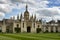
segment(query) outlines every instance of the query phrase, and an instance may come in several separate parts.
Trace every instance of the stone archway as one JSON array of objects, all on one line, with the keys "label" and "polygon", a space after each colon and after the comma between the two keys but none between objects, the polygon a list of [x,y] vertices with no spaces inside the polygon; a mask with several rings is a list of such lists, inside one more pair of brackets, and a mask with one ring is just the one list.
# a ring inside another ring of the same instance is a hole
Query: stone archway
[{"label": "stone archway", "polygon": [[31,31],[31,27],[29,25],[27,28],[27,32],[30,33]]}]

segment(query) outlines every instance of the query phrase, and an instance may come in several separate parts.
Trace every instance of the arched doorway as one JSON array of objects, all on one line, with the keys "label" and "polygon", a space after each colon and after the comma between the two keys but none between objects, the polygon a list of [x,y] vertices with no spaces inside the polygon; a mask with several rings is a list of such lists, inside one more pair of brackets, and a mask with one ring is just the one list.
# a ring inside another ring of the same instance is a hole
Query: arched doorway
[{"label": "arched doorway", "polygon": [[29,25],[27,28],[27,32],[30,33],[31,31],[31,27]]}]

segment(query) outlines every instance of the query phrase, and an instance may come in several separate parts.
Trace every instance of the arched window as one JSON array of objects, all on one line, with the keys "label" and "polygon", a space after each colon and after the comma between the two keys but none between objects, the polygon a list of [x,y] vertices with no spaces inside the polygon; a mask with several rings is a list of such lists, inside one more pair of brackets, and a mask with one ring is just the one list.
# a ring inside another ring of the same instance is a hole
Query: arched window
[{"label": "arched window", "polygon": [[19,26],[19,24],[17,24],[17,29]]},{"label": "arched window", "polygon": [[48,27],[45,28],[48,30]]},{"label": "arched window", "polygon": [[15,29],[16,33],[17,33],[21,32],[21,28],[19,28],[19,24],[17,24],[17,27]]},{"label": "arched window", "polygon": [[34,24],[34,29],[35,27],[35,22]]},{"label": "arched window", "polygon": [[23,24],[23,29],[24,27],[24,22]]},{"label": "arched window", "polygon": [[38,27],[39,29],[39,24]]}]

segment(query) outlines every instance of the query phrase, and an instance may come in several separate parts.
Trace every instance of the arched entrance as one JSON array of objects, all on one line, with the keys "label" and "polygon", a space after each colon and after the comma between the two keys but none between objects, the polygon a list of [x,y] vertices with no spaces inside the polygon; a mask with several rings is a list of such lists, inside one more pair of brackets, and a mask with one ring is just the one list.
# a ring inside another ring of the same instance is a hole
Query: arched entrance
[{"label": "arched entrance", "polygon": [[29,25],[27,28],[27,32],[30,33],[31,31],[31,27]]}]

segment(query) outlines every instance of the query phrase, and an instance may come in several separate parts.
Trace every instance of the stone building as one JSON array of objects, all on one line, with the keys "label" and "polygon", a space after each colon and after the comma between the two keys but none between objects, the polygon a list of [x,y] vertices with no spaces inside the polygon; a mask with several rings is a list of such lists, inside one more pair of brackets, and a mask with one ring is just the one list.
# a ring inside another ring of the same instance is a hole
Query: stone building
[{"label": "stone building", "polygon": [[34,33],[47,32],[60,32],[60,26],[59,25],[60,23],[57,22],[56,24],[55,21],[51,21],[47,23],[43,24],[42,25],[42,20],[36,20],[36,14],[33,18],[33,15],[30,17],[28,9],[28,5],[26,5],[26,9],[24,13],[24,15],[23,17],[21,13],[20,17],[18,14],[17,19],[18,20],[13,20],[16,18],[14,17],[10,19],[4,19],[1,21],[0,22],[0,32],[7,33],[21,33],[19,32],[23,33],[25,32],[28,33]]},{"label": "stone building", "polygon": [[43,29],[43,32],[60,32],[60,21],[59,23],[60,20],[56,22],[53,20],[52,20],[48,22],[47,23],[42,25]]}]

